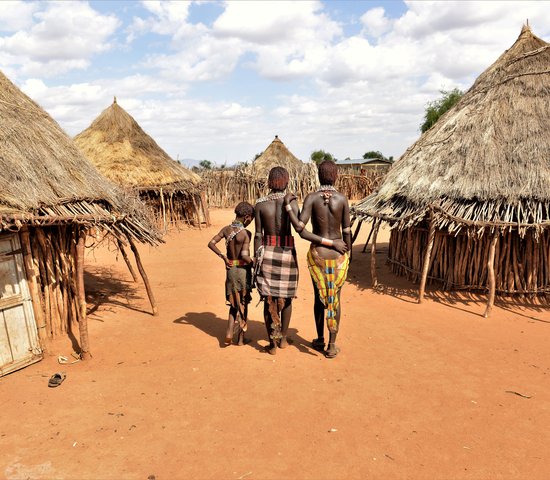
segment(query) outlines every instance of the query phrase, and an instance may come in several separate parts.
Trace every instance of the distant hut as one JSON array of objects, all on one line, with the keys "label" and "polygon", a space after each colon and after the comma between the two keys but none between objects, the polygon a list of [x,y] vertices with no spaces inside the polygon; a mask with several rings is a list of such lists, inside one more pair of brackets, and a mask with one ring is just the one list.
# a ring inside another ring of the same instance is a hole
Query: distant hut
[{"label": "distant hut", "polygon": [[258,198],[268,194],[267,182],[269,171],[276,166],[281,166],[287,169],[290,175],[288,190],[296,193],[301,200],[311,191],[319,186],[317,175],[317,166],[312,162],[304,163],[291,153],[282,141],[276,135],[274,139],[264,152],[249,165],[240,166],[234,170],[215,170],[205,172],[203,176],[207,186],[207,196],[210,205],[221,207],[230,207],[239,202],[245,200],[252,203]]},{"label": "distant hut", "polygon": [[75,137],[75,142],[90,161],[109,179],[119,185],[138,192],[140,197],[151,209],[159,225],[163,225],[165,231],[169,225],[177,227],[183,224],[192,224],[200,227],[201,223],[209,224],[209,218],[200,177],[171,158],[139,125],[117,102],[115,97],[113,104],[102,112],[88,128]]},{"label": "distant hut", "polygon": [[[391,169],[379,190],[359,203],[353,211],[358,219],[373,219],[374,240],[372,246],[374,253],[376,233],[381,222],[388,222],[392,227],[389,249],[389,260],[394,271],[420,282],[419,302],[422,298],[427,278],[441,283],[444,289],[477,289],[489,291],[489,299],[485,315],[489,314],[496,294],[533,294],[550,292],[550,102],[550,45],[533,34],[528,26],[524,26],[518,39],[495,63],[482,73],[462,99],[412,145]],[[373,257],[373,282],[377,281]]]},{"label": "distant hut", "polygon": [[59,126],[41,107],[28,97],[0,72],[0,376],[39,360],[51,339],[62,334],[70,334],[75,326],[79,326],[81,355],[85,359],[89,354],[84,277],[84,251],[86,238],[91,229],[107,232],[124,244],[129,243],[134,251],[136,242],[155,244],[159,241],[158,232],[150,225],[140,201],[128,197],[98,173]]}]

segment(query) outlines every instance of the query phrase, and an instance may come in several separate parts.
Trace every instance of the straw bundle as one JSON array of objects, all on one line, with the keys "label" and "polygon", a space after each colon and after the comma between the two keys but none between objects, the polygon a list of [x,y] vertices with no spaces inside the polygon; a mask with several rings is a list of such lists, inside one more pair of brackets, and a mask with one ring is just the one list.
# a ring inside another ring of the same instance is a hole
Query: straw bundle
[{"label": "straw bundle", "polygon": [[150,208],[157,222],[165,227],[171,225],[208,223],[208,214],[201,195],[203,189],[200,177],[171,158],[139,125],[125,110],[118,105],[115,98],[114,102],[97,117],[88,128],[75,137],[75,142],[90,161],[108,178],[123,187],[136,190]]},{"label": "straw bundle", "polygon": [[373,170],[360,175],[339,173],[337,179],[335,186],[340,192],[347,196],[349,200],[355,200],[362,199],[376,190],[382,181],[386,173],[374,170]]},{"label": "straw bundle", "polygon": [[[491,293],[532,292],[546,291],[550,284],[535,266],[548,257],[546,242],[550,218],[550,45],[534,35],[528,26],[524,26],[515,44],[480,76],[459,102],[413,144],[391,169],[379,190],[359,203],[353,211],[357,217],[389,222],[393,228],[389,261],[398,262],[404,270],[417,272],[412,276],[421,275],[421,290],[426,277],[439,280],[447,287],[488,288]],[[502,259],[502,247],[508,259],[499,271],[498,261]],[[474,257],[480,255],[478,249],[485,251],[476,270]],[[427,238],[421,229],[434,232]],[[523,265],[513,270],[519,261]],[[504,283],[497,289],[499,279]],[[458,274],[461,269],[468,272]]]}]

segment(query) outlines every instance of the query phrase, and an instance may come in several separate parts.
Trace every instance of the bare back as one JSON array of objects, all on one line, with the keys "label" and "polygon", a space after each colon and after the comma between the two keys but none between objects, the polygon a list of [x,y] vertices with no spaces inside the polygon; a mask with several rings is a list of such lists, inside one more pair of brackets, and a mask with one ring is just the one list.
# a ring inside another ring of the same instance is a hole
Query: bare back
[{"label": "bare back", "polygon": [[278,198],[257,203],[255,207],[255,226],[256,230],[255,243],[255,252],[261,244],[262,237],[266,235],[283,236],[291,236],[291,223],[288,215],[284,208],[284,198]]},{"label": "bare back", "polygon": [[[314,192],[309,194],[304,201],[303,209],[300,215],[300,220],[306,224],[311,218],[312,226],[312,233],[331,240],[338,239],[342,239],[342,230],[350,226],[349,210],[349,206],[347,197],[338,191],[330,192],[330,196],[327,201],[322,192]],[[322,258],[333,259],[338,257],[339,253],[333,249],[318,245],[314,247]]]}]

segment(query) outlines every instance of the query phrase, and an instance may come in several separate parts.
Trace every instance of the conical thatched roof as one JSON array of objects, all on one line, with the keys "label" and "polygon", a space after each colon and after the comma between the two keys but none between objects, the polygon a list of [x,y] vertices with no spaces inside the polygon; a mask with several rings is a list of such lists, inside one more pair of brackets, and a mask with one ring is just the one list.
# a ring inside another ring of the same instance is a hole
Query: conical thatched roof
[{"label": "conical thatched roof", "polygon": [[528,26],[524,26],[516,42],[482,73],[460,101],[414,143],[394,165],[378,191],[358,204],[354,211],[360,217],[377,217],[405,227],[422,220],[430,208],[434,211],[437,223],[452,230],[467,226],[482,227],[526,224],[519,227],[540,227],[550,219],[550,45],[533,34]]},{"label": "conical thatched roof", "polygon": [[115,99],[112,105],[103,111],[88,128],[75,137],[75,142],[82,151],[106,177],[118,184],[128,187],[144,190],[155,190],[161,188],[175,189],[188,191],[197,189],[201,181],[200,177],[171,158],[139,125],[125,110],[118,105]]},{"label": "conical thatched roof", "polygon": [[71,139],[47,113],[0,72],[0,228],[14,225],[21,226],[20,222],[41,223],[62,223],[72,216],[74,221],[85,223],[87,218],[94,217],[88,223],[105,224],[123,223],[139,240],[155,240],[157,234],[151,230],[141,206],[135,200],[128,197],[99,173],[82,154]]},{"label": "conical thatched roof", "polygon": [[270,170],[276,166],[281,166],[287,169],[292,175],[292,172],[300,172],[305,164],[292,154],[280,139],[279,139],[277,134],[274,139],[261,155],[256,159],[248,169],[248,172],[259,179],[267,179]]}]

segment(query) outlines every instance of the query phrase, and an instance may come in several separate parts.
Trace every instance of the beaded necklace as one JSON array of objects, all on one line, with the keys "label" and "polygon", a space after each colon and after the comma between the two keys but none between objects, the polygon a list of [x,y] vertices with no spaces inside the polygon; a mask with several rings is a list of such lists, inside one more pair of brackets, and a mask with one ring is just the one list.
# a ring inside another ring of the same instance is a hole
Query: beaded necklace
[{"label": "beaded necklace", "polygon": [[281,199],[279,198],[284,198],[285,194],[285,192],[271,192],[266,196],[262,197],[256,200],[256,204],[272,200]]},{"label": "beaded necklace", "polygon": [[334,192],[337,192],[337,189],[332,185],[321,185],[316,191],[320,193],[324,200],[324,204],[327,205]]}]

